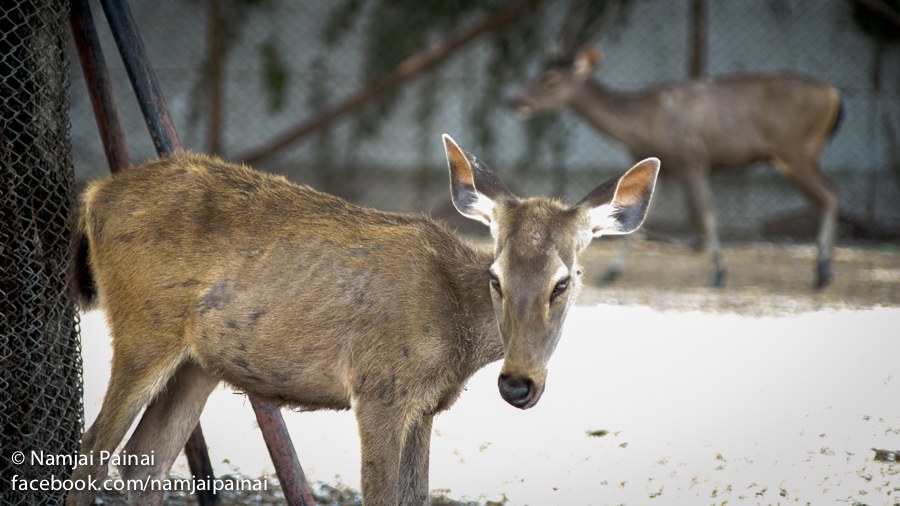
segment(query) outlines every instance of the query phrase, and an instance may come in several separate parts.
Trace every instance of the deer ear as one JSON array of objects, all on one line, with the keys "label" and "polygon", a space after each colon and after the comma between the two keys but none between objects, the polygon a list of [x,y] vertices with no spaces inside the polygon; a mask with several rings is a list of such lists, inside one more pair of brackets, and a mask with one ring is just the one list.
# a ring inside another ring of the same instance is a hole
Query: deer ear
[{"label": "deer ear", "polygon": [[493,210],[498,200],[513,197],[492,170],[477,160],[474,156],[464,152],[449,135],[443,134],[443,140],[450,172],[451,193],[453,204],[462,215],[481,222],[489,226],[494,218]]},{"label": "deer ear", "polygon": [[594,69],[598,66],[602,59],[602,53],[598,48],[592,47],[581,52],[574,61],[574,71],[577,76],[582,77],[586,77],[592,73]]},{"label": "deer ear", "polygon": [[619,178],[613,178],[600,185],[588,194],[577,206],[588,209],[590,221],[590,232],[592,236],[630,234],[641,226],[646,216],[655,186],[661,162],[655,158],[648,158],[636,164]]}]

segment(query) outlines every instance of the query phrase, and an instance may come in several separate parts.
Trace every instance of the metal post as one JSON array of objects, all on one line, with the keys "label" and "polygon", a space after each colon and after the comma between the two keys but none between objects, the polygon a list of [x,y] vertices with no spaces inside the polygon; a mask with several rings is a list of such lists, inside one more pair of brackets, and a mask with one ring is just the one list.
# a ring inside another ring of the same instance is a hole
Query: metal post
[{"label": "metal post", "polygon": [[102,50],[92,17],[88,0],[70,0],[70,24],[93,109],[110,171],[114,173],[131,167],[130,155],[124,131],[119,120],[119,114]]},{"label": "metal post", "polygon": [[292,506],[315,506],[316,503],[299,461],[279,408],[275,403],[267,399],[256,396],[250,396],[250,401],[256,415],[258,423],[280,482],[287,503]]},{"label": "metal post", "polygon": [[[91,12],[88,0],[71,0],[70,25],[73,33],[99,131],[111,172],[115,173],[131,167],[130,156],[125,135],[120,121],[112,87]],[[192,474],[201,479],[211,479],[214,475],[199,422],[185,444],[185,451]],[[181,150],[174,128],[162,130],[166,133],[158,136],[164,143],[156,143],[157,150],[177,148]],[[198,503],[202,506],[213,506],[220,503],[217,496],[211,491],[198,488],[196,492]],[[163,100],[160,111],[149,110],[141,105],[145,115],[162,111],[162,121],[172,125]],[[148,118],[148,127],[154,132],[154,126]],[[137,93],[142,104],[141,93]]]},{"label": "metal post", "polygon": [[151,66],[143,43],[135,24],[128,3],[117,0],[101,0],[101,4],[128,74],[157,152],[161,156],[179,153],[183,151],[168,110],[166,102]]},{"label": "metal post", "polygon": [[[183,151],[162,92],[127,4],[118,0],[100,0],[115,39],[157,152],[160,156],[179,153]],[[117,159],[116,167],[124,167],[120,161],[128,159],[127,146],[118,137],[124,138],[118,118],[109,83],[87,0],[73,0],[73,32],[77,27],[86,26],[76,38],[79,43],[79,57],[90,62],[83,66],[86,73],[91,69],[97,70],[101,77],[86,77],[90,87],[105,88],[92,99],[108,159]],[[310,489],[298,460],[278,406],[270,400],[254,396],[249,396],[285,495],[291,504],[315,505]],[[185,447],[192,474],[200,478],[213,478],[213,473],[199,422]],[[198,501],[201,505],[218,504],[218,498],[214,495],[197,490]]]}]

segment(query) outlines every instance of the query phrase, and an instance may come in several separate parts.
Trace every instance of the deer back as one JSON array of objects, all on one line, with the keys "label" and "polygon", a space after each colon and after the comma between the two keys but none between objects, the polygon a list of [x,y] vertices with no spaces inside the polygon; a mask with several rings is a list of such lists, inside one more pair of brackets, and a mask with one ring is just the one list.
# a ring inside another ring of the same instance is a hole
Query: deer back
[{"label": "deer back", "polygon": [[393,362],[417,362],[423,379],[437,363],[453,372],[461,366],[445,367],[465,358],[459,352],[469,324],[457,290],[467,289],[460,271],[487,269],[489,254],[473,249],[449,233],[442,225],[422,216],[386,213],[355,206],[337,197],[289,183],[285,179],[197,155],[158,161],[94,184],[86,193],[85,218],[93,271],[111,326],[141,327],[121,335],[153,337],[156,346],[183,348],[187,354],[240,388],[311,407],[348,408],[351,393],[379,381],[370,370],[390,370]]}]

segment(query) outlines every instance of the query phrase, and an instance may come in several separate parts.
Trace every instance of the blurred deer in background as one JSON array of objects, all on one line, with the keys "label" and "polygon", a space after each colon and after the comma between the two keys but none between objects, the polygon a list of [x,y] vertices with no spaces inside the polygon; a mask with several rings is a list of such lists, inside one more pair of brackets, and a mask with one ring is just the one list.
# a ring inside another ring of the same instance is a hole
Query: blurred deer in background
[{"label": "blurred deer in background", "polygon": [[[743,166],[759,161],[771,162],[795,185],[819,212],[818,251],[815,288],[825,287],[832,279],[831,265],[839,210],[838,196],[834,186],[820,170],[819,157],[836,129],[841,116],[841,99],[836,88],[809,78],[790,73],[732,75],[712,79],[663,84],[633,91],[610,89],[591,77],[601,60],[601,52],[593,48],[558,58],[532,83],[526,86],[512,104],[519,116],[525,119],[536,112],[568,108],[602,134],[620,142],[636,160],[652,155],[662,160],[668,173],[679,179],[685,188],[691,219],[700,229],[715,266],[714,286],[723,286],[726,270],[712,207],[713,192],[708,177],[712,168]],[[605,276],[613,280],[624,265],[624,248]]]},{"label": "blurred deer in background", "polygon": [[[73,282],[86,309],[97,297],[106,313],[113,345],[112,373],[100,413],[82,440],[82,455],[114,451],[141,410],[147,409],[124,449],[129,455],[155,455],[154,466],[122,466],[123,479],[165,478],[198,419],[208,396],[219,382],[302,409],[354,409],[361,439],[362,494],[366,505],[424,504],[428,497],[429,444],[433,415],[452,406],[470,375],[489,363],[504,360],[498,383],[501,398],[521,410],[535,406],[544,391],[548,363],[580,284],[577,256],[595,236],[631,233],[643,223],[656,181],[660,161],[648,158],[590,193],[572,207],[547,198],[516,198],[490,169],[444,135],[453,203],[461,214],[489,226],[495,244],[491,250],[476,249],[429,217],[378,212],[282,179],[201,155],[162,159],[92,184],[85,193]],[[73,478],[103,480],[109,470],[96,458],[92,464],[75,468]],[[92,504],[92,491],[71,491],[69,504]],[[133,490],[132,501],[160,502],[162,496]]]}]

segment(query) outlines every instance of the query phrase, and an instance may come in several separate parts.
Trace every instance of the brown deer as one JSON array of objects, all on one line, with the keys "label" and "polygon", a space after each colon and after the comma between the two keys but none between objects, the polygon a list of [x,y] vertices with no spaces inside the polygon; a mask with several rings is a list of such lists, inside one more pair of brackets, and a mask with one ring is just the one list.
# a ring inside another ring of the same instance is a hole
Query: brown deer
[{"label": "brown deer", "polygon": [[[362,496],[367,505],[421,504],[427,501],[429,445],[433,415],[452,406],[469,376],[492,361],[505,360],[498,381],[501,398],[519,409],[534,407],[545,389],[547,363],[557,344],[565,316],[579,287],[578,253],[599,235],[631,233],[643,223],[655,184],[660,161],[647,158],[616,179],[603,183],[572,207],[547,198],[516,198],[489,168],[444,135],[453,202],[459,213],[488,225],[495,244],[490,251],[473,247],[429,217],[370,210],[286,180],[198,154],[162,159],[92,184],[85,193],[80,218],[80,256],[88,255],[90,279],[73,279],[86,308],[96,296],[106,313],[114,348],[111,377],[100,413],[82,440],[82,455],[113,451],[143,407],[147,409],[124,450],[131,455],[155,454],[155,466],[124,466],[120,471],[126,479],[164,478],[195,424],[210,393],[219,382],[305,410],[354,409],[361,439]],[[108,472],[105,463],[76,467],[73,479],[103,479]],[[91,492],[71,492],[69,504],[90,504]],[[135,491],[134,501],[160,501]]]},{"label": "brown deer", "polygon": [[[665,163],[667,173],[676,176],[685,187],[691,219],[700,229],[715,266],[714,286],[722,286],[726,273],[713,210],[709,174],[712,168],[747,165],[758,160],[772,162],[820,212],[815,288],[823,288],[833,279],[831,267],[839,203],[835,187],[820,170],[819,159],[824,147],[836,129],[841,115],[841,102],[838,90],[829,85],[791,73],[732,75],[710,80],[699,80],[659,85],[635,91],[612,90],[591,77],[601,58],[599,50],[592,48],[571,57],[558,58],[531,84],[524,89],[512,104],[520,117],[526,118],[536,112],[567,107],[601,133],[623,144],[636,160],[653,154]],[[606,275],[606,279],[615,279],[624,262],[625,247]]]}]

